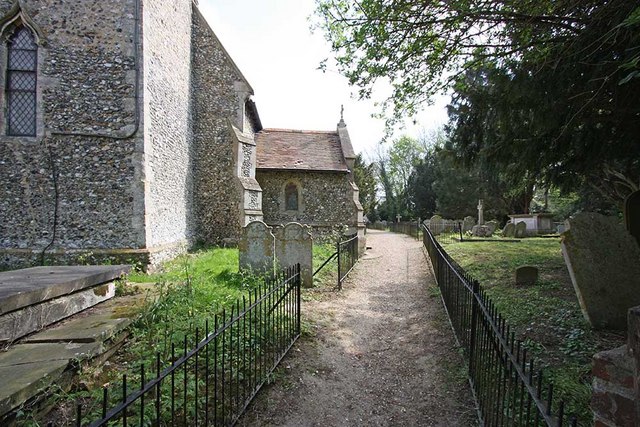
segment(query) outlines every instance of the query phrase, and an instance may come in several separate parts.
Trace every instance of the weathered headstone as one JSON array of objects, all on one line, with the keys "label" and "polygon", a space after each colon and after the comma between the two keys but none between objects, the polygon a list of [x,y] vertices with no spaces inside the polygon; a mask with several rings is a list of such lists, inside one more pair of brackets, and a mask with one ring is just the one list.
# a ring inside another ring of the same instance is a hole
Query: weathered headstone
[{"label": "weathered headstone", "polygon": [[510,222],[505,225],[505,226],[502,232],[502,236],[505,237],[513,238],[515,235],[515,224],[514,224]]},{"label": "weathered headstone", "polygon": [[640,248],[635,240],[615,218],[593,213],[580,213],[566,222],[566,228],[562,238],[562,251],[584,316],[594,328],[625,329],[628,309],[640,304]]},{"label": "weathered headstone", "polygon": [[473,226],[472,231],[473,236],[480,237],[490,237],[491,233],[490,234],[490,229],[488,226],[484,225],[477,225]]},{"label": "weathered headstone", "polygon": [[472,230],[473,226],[476,225],[475,222],[475,218],[474,218],[470,216],[466,216],[463,220],[462,227],[462,231],[465,233]]},{"label": "weathered headstone", "polygon": [[441,234],[444,230],[444,222],[442,217],[438,215],[435,215],[431,217],[429,224],[430,231],[431,231],[433,235],[437,235]]},{"label": "weathered headstone", "polygon": [[519,285],[532,285],[536,283],[538,279],[539,274],[538,273],[538,268],[534,266],[521,266],[516,269],[515,276],[515,283]]},{"label": "weathered headstone", "polygon": [[478,225],[484,225],[483,207],[483,203],[482,199],[480,199],[477,207],[478,211]]},{"label": "weathered headstone", "polygon": [[515,226],[515,237],[518,238],[522,238],[526,237],[526,233],[527,227],[526,223],[523,221],[519,221]]},{"label": "weathered headstone", "polygon": [[489,236],[493,234],[498,227],[499,223],[495,220],[492,220],[485,223],[485,224],[489,229]]},{"label": "weathered headstone", "polygon": [[242,235],[239,244],[239,260],[240,270],[248,270],[256,274],[273,273],[274,265],[274,252],[275,238],[272,232],[272,227],[267,226],[263,221],[252,221],[242,229]]},{"label": "weathered headstone", "polygon": [[275,248],[276,261],[279,268],[284,268],[300,263],[301,283],[303,287],[311,287],[313,284],[313,270],[312,261],[313,243],[310,226],[305,225],[292,222],[276,229],[274,234],[276,239]]},{"label": "weathered headstone", "polygon": [[624,202],[624,208],[623,210],[626,228],[631,235],[635,238],[640,246],[640,190],[634,192],[627,197]]}]

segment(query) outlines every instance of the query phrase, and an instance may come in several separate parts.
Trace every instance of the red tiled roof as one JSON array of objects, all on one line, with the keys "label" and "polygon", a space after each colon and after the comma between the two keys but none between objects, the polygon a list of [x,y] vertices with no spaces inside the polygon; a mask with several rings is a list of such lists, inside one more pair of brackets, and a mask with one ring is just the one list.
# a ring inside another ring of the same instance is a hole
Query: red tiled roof
[{"label": "red tiled roof", "polygon": [[344,171],[348,171],[337,132],[325,131],[308,131],[281,129],[264,129],[256,134],[257,154],[257,169],[286,170]]}]

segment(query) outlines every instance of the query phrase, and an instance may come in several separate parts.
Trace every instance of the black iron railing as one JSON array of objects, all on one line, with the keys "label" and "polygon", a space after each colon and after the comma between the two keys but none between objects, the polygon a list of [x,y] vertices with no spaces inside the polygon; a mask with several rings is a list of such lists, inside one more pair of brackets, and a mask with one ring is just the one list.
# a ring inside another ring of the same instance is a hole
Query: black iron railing
[{"label": "black iron railing", "polygon": [[464,240],[462,229],[462,221],[444,220],[427,226],[439,244],[458,242]]},{"label": "black iron railing", "polygon": [[352,235],[344,236],[344,240],[340,240],[337,244],[338,275],[338,289],[342,289],[342,284],[345,279],[357,261],[358,257],[358,237],[356,232]]},{"label": "black iron railing", "polygon": [[419,240],[421,232],[420,222],[416,220],[417,221],[409,221],[389,223],[388,226],[390,231],[405,234],[411,236]]},{"label": "black iron railing", "polygon": [[98,413],[82,414],[89,405],[77,405],[77,425],[101,426],[122,425],[226,426],[235,424],[250,402],[300,335],[300,265],[295,265],[286,269],[234,305],[230,311],[225,311],[211,323],[207,322],[204,331],[194,330],[195,347],[190,348],[188,337],[178,346],[172,344],[170,358],[164,363],[159,353],[151,369],[142,364],[134,382],[124,374],[119,387],[104,387],[102,401],[97,405]]},{"label": "black iron railing", "polygon": [[463,348],[468,364],[469,377],[478,405],[482,425],[493,426],[545,426],[560,427],[564,425],[576,426],[578,421],[573,417],[567,421],[563,402],[553,402],[553,385],[545,382],[542,371],[536,369],[535,361],[527,355],[527,350],[517,338],[478,283],[462,270],[447,254],[427,227],[423,227],[423,243],[429,254],[444,304],[457,338]]}]

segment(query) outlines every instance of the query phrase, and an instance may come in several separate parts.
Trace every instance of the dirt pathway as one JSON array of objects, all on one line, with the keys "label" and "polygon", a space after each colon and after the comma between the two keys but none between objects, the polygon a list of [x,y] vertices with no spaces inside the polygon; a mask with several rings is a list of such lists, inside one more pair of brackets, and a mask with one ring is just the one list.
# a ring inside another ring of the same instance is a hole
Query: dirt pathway
[{"label": "dirt pathway", "polygon": [[406,236],[386,232],[370,231],[366,245],[371,247],[352,272],[341,293],[312,293],[303,300],[304,335],[276,373],[276,381],[262,391],[238,425],[245,426],[355,426],[475,426],[475,412],[460,357],[457,350],[420,243]]}]

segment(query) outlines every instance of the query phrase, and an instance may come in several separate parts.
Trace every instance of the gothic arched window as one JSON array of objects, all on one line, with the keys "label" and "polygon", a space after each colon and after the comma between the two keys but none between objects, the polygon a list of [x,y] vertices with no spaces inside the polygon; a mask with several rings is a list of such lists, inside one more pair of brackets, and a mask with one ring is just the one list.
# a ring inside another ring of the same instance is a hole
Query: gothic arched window
[{"label": "gothic arched window", "polygon": [[292,183],[288,183],[285,187],[285,202],[286,210],[298,210],[299,202],[298,188],[296,184]]},{"label": "gothic arched window", "polygon": [[13,136],[36,136],[36,94],[37,72],[37,46],[34,35],[28,27],[23,25],[18,27],[8,40],[7,45],[7,62],[5,87],[6,103],[6,134]]}]

